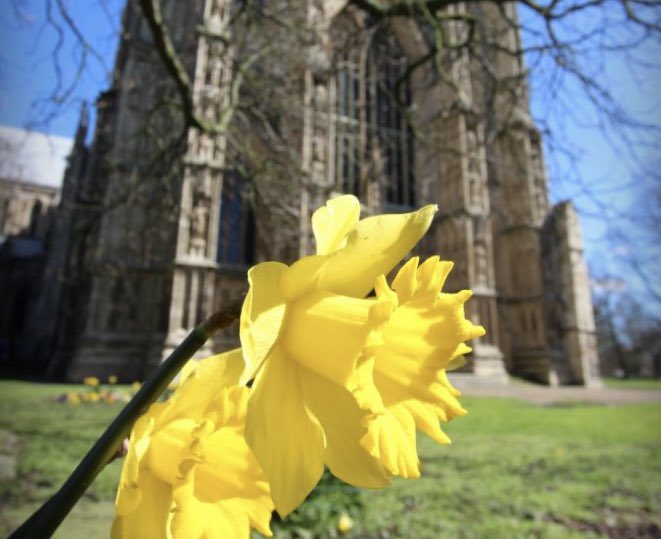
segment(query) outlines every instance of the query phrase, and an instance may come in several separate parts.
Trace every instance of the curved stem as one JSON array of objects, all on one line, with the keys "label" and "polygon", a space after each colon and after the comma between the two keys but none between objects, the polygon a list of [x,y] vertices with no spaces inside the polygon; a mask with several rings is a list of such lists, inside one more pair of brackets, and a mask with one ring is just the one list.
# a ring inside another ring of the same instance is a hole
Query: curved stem
[{"label": "curved stem", "polygon": [[163,392],[188,360],[193,356],[212,335],[238,318],[242,302],[238,302],[216,313],[197,326],[158,368],[152,376],[148,379],[95,443],[56,494],[43,504],[35,513],[10,535],[8,539],[50,538],[58,527],[106,464],[112,460],[123,440],[127,437],[134,422]]}]

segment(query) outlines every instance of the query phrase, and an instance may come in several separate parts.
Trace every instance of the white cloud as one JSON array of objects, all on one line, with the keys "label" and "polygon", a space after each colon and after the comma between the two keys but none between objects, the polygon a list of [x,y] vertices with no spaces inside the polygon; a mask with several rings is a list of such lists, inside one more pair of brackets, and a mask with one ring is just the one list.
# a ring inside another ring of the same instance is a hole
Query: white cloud
[{"label": "white cloud", "polygon": [[73,139],[5,126],[0,126],[0,177],[56,187],[61,187],[63,175],[67,162],[66,160],[71,150]]}]

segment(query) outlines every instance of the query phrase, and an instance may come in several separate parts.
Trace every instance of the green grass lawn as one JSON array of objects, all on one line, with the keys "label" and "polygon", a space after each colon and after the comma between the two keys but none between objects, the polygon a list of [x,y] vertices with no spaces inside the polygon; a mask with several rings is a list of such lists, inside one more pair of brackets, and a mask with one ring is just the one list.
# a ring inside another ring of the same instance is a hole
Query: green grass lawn
[{"label": "green grass lawn", "polygon": [[[329,480],[322,487],[323,493],[306,503],[282,525],[274,525],[277,538],[334,537],[337,514],[345,510],[354,518],[354,527],[345,537],[364,538],[425,538],[610,537],[655,537],[661,534],[661,405],[597,406],[576,405],[539,407],[515,400],[463,398],[470,415],[446,426],[454,445],[441,447],[420,436],[419,449],[424,475],[420,480],[399,480],[383,491],[359,491]],[[92,403],[74,406],[53,402],[53,396],[69,390],[72,386],[48,386],[16,382],[0,382],[0,474],[9,474],[16,458],[16,478],[0,477],[0,537],[5,535],[57,488],[121,405]],[[107,537],[112,514],[112,498],[121,463],[114,463],[107,468],[67,520],[56,537],[76,539]]]},{"label": "green grass lawn", "polygon": [[661,378],[629,378],[625,379],[611,378],[604,378],[603,380],[606,387],[620,389],[637,389],[654,390],[661,391]]},{"label": "green grass lawn", "polygon": [[[5,470],[0,469],[0,474],[9,473],[14,460],[16,476],[13,480],[0,479],[0,536],[4,537],[10,530],[21,522],[59,487],[111,420],[122,408],[122,404],[90,403],[72,405],[56,402],[54,398],[72,390],[89,391],[83,386],[33,384],[21,382],[0,381],[0,453]],[[116,462],[106,467],[55,537],[77,539],[108,538],[109,523],[112,519],[112,502],[121,464]]]}]

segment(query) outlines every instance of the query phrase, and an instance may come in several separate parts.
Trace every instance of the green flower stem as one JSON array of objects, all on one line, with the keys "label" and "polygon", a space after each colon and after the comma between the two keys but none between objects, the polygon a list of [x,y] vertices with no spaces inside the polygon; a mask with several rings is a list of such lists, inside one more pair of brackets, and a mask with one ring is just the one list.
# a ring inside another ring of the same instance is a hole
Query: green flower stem
[{"label": "green flower stem", "polygon": [[123,441],[129,434],[135,420],[160,396],[184,365],[202,346],[212,335],[238,318],[242,302],[238,302],[221,311],[216,313],[195,328],[150,377],[103,433],[57,493],[47,501],[8,538],[11,539],[39,539],[51,537],[58,527],[106,464],[116,455]]}]

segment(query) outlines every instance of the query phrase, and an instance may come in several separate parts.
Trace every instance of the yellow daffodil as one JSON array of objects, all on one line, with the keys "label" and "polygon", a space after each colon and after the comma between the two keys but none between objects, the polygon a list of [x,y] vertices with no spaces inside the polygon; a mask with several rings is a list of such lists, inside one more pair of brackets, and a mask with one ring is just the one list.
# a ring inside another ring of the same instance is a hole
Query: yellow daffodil
[{"label": "yellow daffodil", "polygon": [[90,387],[98,387],[100,383],[99,379],[94,376],[84,377],[83,382],[84,384]]},{"label": "yellow daffodil", "polygon": [[140,537],[144,539],[169,538],[249,538],[251,527],[270,537],[269,521],[273,507],[266,478],[244,439],[244,422],[249,388],[236,386],[243,364],[239,350],[202,360],[199,365],[192,361],[183,372],[181,385],[166,402],[153,404],[135,424],[131,434],[130,445],[122,471],[116,503],[116,515],[112,529],[112,539]]},{"label": "yellow daffodil", "polygon": [[76,392],[71,392],[67,393],[66,400],[67,403],[75,405],[80,404],[81,400],[80,395]]},{"label": "yellow daffodil", "polygon": [[[325,463],[336,476],[354,485],[375,488],[387,485],[391,474],[413,477],[419,475],[414,432],[418,427],[440,441],[447,441],[437,422],[464,413],[443,371],[452,359],[469,350],[462,342],[484,332],[463,319],[463,304],[471,293],[440,294],[440,287],[451,266],[434,258],[417,268],[417,259],[403,267],[390,290],[384,276],[401,260],[426,232],[437,209],[431,205],[409,214],[375,216],[359,221],[360,206],[356,197],[346,196],[333,199],[314,213],[312,221],[318,255],[303,258],[291,266],[272,262],[260,263],[248,272],[250,287],[241,316],[241,339],[246,366],[241,381],[254,379],[246,420],[246,438],[268,477],[277,511],[284,516],[298,506],[319,480]],[[365,297],[374,288],[376,297]]]},{"label": "yellow daffodil", "polygon": [[108,384],[113,385],[117,383],[118,379],[116,375],[109,375],[108,378]]},{"label": "yellow daffodil", "polygon": [[87,402],[97,402],[101,399],[101,395],[97,392],[89,392],[84,394],[83,400]]},{"label": "yellow daffodil", "polygon": [[354,526],[353,519],[346,513],[342,513],[338,519],[337,528],[340,534],[344,534],[349,532]]}]

